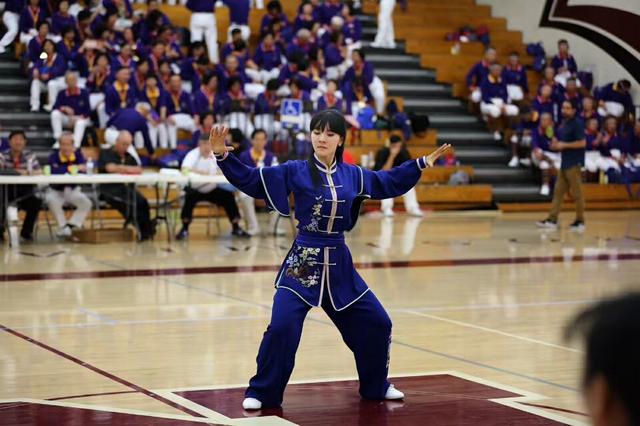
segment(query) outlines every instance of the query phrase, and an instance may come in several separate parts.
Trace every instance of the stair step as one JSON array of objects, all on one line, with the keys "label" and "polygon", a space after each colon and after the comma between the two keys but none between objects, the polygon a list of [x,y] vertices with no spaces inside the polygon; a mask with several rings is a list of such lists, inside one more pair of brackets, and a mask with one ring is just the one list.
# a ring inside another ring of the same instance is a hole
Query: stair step
[{"label": "stair step", "polygon": [[394,96],[402,96],[406,98],[415,97],[436,96],[451,97],[451,90],[450,86],[441,84],[421,83],[423,84],[411,83],[398,83],[394,82],[387,84],[388,92]]},{"label": "stair step", "polygon": [[523,202],[528,201],[539,202],[550,201],[552,196],[543,196],[539,194],[540,187],[538,184],[520,185],[510,185],[505,184],[501,185],[493,185],[493,196],[495,202]]},{"label": "stair step", "polygon": [[510,158],[510,152],[506,149],[487,147],[474,148],[470,147],[463,147],[455,148],[455,153],[457,158],[463,165],[490,164],[499,167],[503,165],[506,165]]},{"label": "stair step", "polygon": [[22,94],[29,93],[30,83],[26,78],[0,78],[0,94],[14,93],[18,93]]},{"label": "stair step", "polygon": [[507,182],[511,184],[518,183],[531,183],[534,177],[531,170],[525,169],[502,167],[485,167],[479,166],[474,168],[474,183],[498,184]]},{"label": "stair step", "polygon": [[[16,126],[50,126],[50,114],[48,113],[15,112],[0,112],[0,121],[3,125],[3,127]],[[0,91],[0,97],[3,96],[1,89]]]},{"label": "stair step", "polygon": [[366,55],[373,54],[385,54],[389,53],[400,54],[406,54],[404,42],[396,42],[396,47],[393,49],[389,49],[373,47],[370,46],[372,40],[361,40],[362,48]]}]

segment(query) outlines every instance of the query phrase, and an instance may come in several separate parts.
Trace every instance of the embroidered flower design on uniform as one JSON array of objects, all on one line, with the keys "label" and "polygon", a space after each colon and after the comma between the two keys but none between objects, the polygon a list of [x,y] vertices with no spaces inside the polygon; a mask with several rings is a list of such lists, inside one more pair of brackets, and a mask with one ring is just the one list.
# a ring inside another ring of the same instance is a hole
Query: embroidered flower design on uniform
[{"label": "embroidered flower design on uniform", "polygon": [[319,284],[320,279],[319,270],[312,268],[318,264],[317,257],[320,252],[320,248],[312,248],[296,245],[294,249],[287,258],[286,263],[287,263],[286,276],[293,278],[300,282],[306,288]]},{"label": "embroidered flower design on uniform", "polygon": [[322,207],[324,197],[321,195],[315,197],[316,203],[312,207],[311,221],[306,225],[304,227],[305,230],[315,232],[319,232],[319,224],[322,217],[321,209]]}]

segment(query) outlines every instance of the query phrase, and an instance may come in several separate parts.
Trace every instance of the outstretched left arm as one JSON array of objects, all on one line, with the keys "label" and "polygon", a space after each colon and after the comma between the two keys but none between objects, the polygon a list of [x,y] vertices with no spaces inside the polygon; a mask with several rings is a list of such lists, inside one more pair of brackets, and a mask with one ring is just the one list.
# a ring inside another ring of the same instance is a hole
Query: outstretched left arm
[{"label": "outstretched left arm", "polygon": [[409,160],[401,165],[388,170],[374,171],[362,169],[362,180],[359,195],[369,196],[373,199],[379,200],[396,197],[404,194],[416,185],[420,178],[422,171],[427,167],[432,167],[437,159],[451,148],[451,144],[444,144],[431,154],[427,156],[420,157],[415,160]]}]

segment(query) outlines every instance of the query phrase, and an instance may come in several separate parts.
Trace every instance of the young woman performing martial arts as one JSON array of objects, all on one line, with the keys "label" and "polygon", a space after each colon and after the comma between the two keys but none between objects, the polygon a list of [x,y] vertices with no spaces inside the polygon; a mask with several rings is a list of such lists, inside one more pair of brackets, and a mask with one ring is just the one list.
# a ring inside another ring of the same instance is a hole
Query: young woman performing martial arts
[{"label": "young woman performing martial arts", "polygon": [[299,232],[277,275],[271,321],[264,334],[257,358],[257,374],[250,380],[243,405],[246,410],[281,406],[284,391],[292,371],[305,317],[311,307],[321,307],[338,328],[346,344],[354,353],[360,384],[360,396],[370,400],[401,399],[405,396],[387,381],[392,323],[385,310],[355,269],[343,234],[355,226],[362,201],[369,198],[381,200],[400,196],[415,186],[424,168],[433,166],[434,162],[451,147],[447,143],[428,156],[409,161],[389,170],[375,172],[343,163],[342,158],[347,130],[343,116],[335,110],[325,110],[315,115],[311,121],[311,138],[314,154],[306,161],[290,161],[275,167],[251,168],[229,153],[233,148],[225,145],[228,128],[214,126],[210,135],[213,152],[220,168],[231,184],[248,195],[261,199],[283,216],[290,216],[289,194],[293,192]]}]

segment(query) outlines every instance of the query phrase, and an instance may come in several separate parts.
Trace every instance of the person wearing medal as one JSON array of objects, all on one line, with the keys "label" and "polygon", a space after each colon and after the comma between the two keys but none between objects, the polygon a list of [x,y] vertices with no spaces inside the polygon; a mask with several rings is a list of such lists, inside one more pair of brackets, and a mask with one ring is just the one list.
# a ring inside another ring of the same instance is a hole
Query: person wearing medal
[{"label": "person wearing medal", "polygon": [[293,193],[298,234],[277,275],[271,321],[264,334],[257,358],[257,374],[250,380],[242,406],[247,410],[275,407],[282,405],[284,391],[292,371],[305,317],[312,307],[321,307],[340,331],[343,339],[354,354],[360,382],[360,396],[368,400],[401,399],[405,396],[387,380],[389,361],[392,323],[384,308],[355,269],[344,235],[355,226],[362,201],[366,199],[386,199],[400,196],[414,187],[420,178],[422,170],[433,165],[438,158],[449,150],[450,144],[444,144],[432,153],[388,170],[374,172],[344,163],[342,159],[347,128],[343,114],[334,110],[324,110],[314,115],[310,124],[313,152],[308,160],[289,161],[277,166],[258,168],[248,166],[229,153],[233,148],[225,145],[228,127],[214,126],[210,134],[211,146],[219,167],[231,184],[249,196],[263,200],[282,216],[290,216],[289,194]]}]

